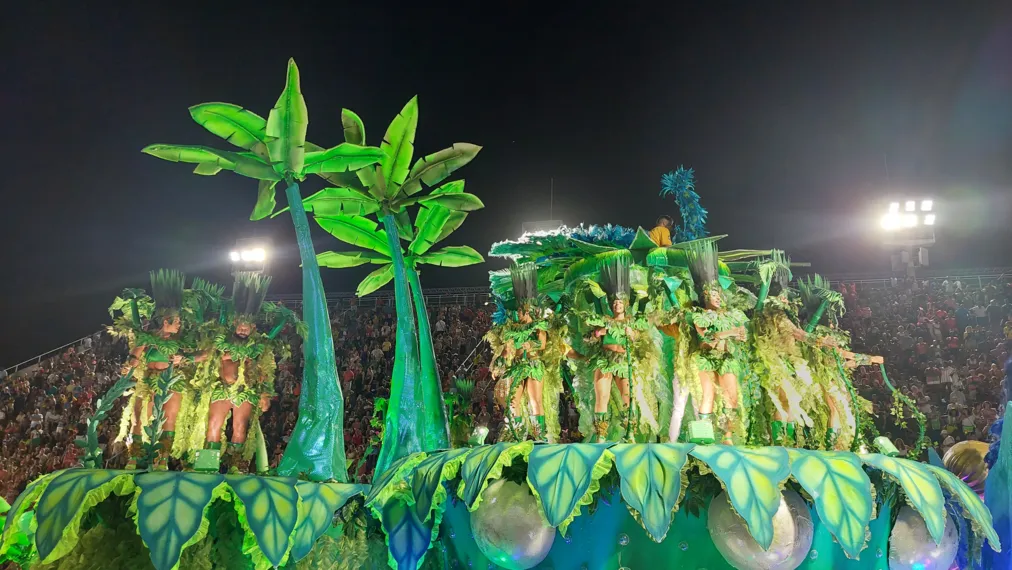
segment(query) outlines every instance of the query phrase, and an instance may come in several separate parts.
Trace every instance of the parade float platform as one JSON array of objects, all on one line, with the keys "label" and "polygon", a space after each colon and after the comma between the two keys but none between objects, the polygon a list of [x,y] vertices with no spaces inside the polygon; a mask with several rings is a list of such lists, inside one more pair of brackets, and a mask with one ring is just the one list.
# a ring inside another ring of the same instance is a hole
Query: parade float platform
[{"label": "parade float platform", "polygon": [[989,513],[977,495],[956,476],[940,467],[882,455],[780,448],[682,444],[540,444],[521,442],[408,455],[378,477],[373,485],[304,482],[293,478],[191,473],[72,469],[49,474],[33,482],[11,507],[3,533],[4,551],[29,538],[40,567],[67,568],[149,566],[157,569],[218,567],[259,568],[379,568],[386,562],[393,568],[526,568],[583,569],[644,568],[663,560],[668,568],[733,568],[726,556],[749,556],[759,568],[888,568],[889,549],[919,546],[889,543],[898,511],[909,505],[922,519],[931,547],[956,548],[974,558],[985,548],[999,549]]}]

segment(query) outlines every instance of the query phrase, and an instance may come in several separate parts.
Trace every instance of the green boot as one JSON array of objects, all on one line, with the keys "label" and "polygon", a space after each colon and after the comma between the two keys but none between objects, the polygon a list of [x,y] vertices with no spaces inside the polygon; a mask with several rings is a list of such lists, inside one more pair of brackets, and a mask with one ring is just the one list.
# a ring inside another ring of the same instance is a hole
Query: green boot
[{"label": "green boot", "polygon": [[797,441],[796,438],[796,422],[786,422],[786,437],[785,442],[786,446],[792,447],[796,446]]},{"label": "green boot", "polygon": [[784,443],[784,422],[778,420],[774,420],[771,425],[771,434],[772,444],[775,446],[782,446]]},{"label": "green boot", "polygon": [[143,453],[142,441],[140,435],[135,435],[128,448],[129,456],[124,470],[136,470],[139,463],[142,463]]},{"label": "green boot", "polygon": [[197,451],[193,467],[194,471],[205,473],[219,473],[221,464],[221,443],[206,441],[202,450]]},{"label": "green boot", "polygon": [[696,420],[689,423],[688,430],[688,438],[689,442],[697,444],[708,445],[714,443],[715,439],[712,418],[712,414],[708,413],[701,413]]},{"label": "green boot", "polygon": [[159,448],[157,457],[153,466],[153,470],[158,471],[168,471],[168,463],[171,453],[175,433],[172,431],[164,431],[159,441]]},{"label": "green boot", "polygon": [[242,458],[241,456],[244,443],[229,442],[227,445],[227,450],[225,460],[225,464],[227,469],[227,473],[232,474],[241,474],[244,472],[241,468]]},{"label": "green boot", "polygon": [[547,431],[545,417],[544,415],[538,415],[534,417],[537,432],[535,438],[536,441],[547,441]]}]

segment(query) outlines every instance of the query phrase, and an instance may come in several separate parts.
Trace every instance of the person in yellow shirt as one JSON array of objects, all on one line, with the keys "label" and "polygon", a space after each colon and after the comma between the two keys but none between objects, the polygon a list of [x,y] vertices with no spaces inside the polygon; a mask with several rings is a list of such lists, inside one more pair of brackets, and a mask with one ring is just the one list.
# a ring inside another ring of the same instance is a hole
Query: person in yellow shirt
[{"label": "person in yellow shirt", "polygon": [[658,219],[654,228],[649,233],[650,239],[660,247],[666,247],[672,245],[670,229],[674,221],[669,216],[663,215]]}]

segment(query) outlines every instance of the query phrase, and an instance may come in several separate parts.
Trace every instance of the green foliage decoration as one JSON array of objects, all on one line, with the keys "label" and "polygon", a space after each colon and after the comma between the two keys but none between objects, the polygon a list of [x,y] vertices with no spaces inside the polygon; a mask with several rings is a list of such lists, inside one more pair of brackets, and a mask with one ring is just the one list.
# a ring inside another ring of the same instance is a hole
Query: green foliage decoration
[{"label": "green foliage decoration", "polygon": [[296,478],[284,477],[266,477],[235,475],[227,475],[226,480],[236,498],[235,507],[241,524],[255,539],[255,543],[267,562],[276,567],[281,566],[287,558],[291,545],[291,540],[298,519],[300,498],[295,486],[297,482]]},{"label": "green foliage decoration", "polygon": [[688,454],[696,445],[677,443],[664,443],[651,445],[619,444],[608,449],[614,458],[615,467],[621,478],[621,492],[628,509],[655,542],[663,541],[671,525],[672,515],[684,494],[687,482],[683,472],[686,466]]},{"label": "green foliage decoration", "polygon": [[606,452],[611,443],[594,444],[563,444],[534,446],[528,457],[527,480],[549,524],[558,528],[564,536],[571,521],[579,514],[580,507],[591,503],[593,494],[600,488],[600,479],[611,469],[612,457]]},{"label": "green foliage decoration", "polygon": [[334,514],[346,504],[352,497],[362,494],[367,490],[367,486],[351,484],[298,482],[296,486],[301,502],[299,506],[299,514],[291,551],[291,561],[297,561],[308,555],[316,542],[330,527],[333,522]]},{"label": "green foliage decoration", "polygon": [[946,519],[945,497],[937,480],[923,464],[903,459],[890,457],[879,454],[865,454],[860,456],[864,463],[886,473],[896,480],[903,489],[907,501],[924,519],[926,527],[936,544],[940,543],[944,534]]},{"label": "green foliage decoration", "polygon": [[183,550],[201,540],[207,534],[208,524],[205,517],[209,506],[215,498],[224,495],[223,476],[215,474],[167,472],[139,473],[134,479],[138,491],[134,500],[134,508],[137,514],[136,521],[138,532],[150,552],[151,560],[157,570],[175,570],[179,565],[180,556]]}]

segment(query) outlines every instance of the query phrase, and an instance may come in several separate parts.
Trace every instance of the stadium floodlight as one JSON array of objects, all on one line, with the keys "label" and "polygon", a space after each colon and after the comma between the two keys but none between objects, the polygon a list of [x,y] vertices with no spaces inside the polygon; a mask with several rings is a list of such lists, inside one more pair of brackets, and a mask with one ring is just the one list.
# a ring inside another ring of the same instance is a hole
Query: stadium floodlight
[{"label": "stadium floodlight", "polygon": [[269,254],[270,248],[264,239],[250,239],[238,240],[234,248],[229,252],[229,256],[232,266],[233,272],[244,271],[263,273],[267,271]]},{"label": "stadium floodlight", "polygon": [[900,214],[893,212],[891,212],[884,215],[881,221],[881,225],[885,231],[892,231],[900,228]]},{"label": "stadium floodlight", "polygon": [[922,212],[931,212],[933,207],[933,201],[930,199],[926,199],[921,201],[921,208],[920,208]]},{"label": "stadium floodlight", "polygon": [[229,255],[231,261],[234,262],[239,262],[241,259],[241,253],[238,251],[231,251]]},{"label": "stadium floodlight", "polygon": [[900,209],[900,205],[899,202],[892,202],[889,207],[889,212],[892,213],[898,213]]},{"label": "stadium floodlight", "polygon": [[919,222],[917,214],[906,214],[903,218],[902,226],[905,228],[912,228],[917,226]]},{"label": "stadium floodlight", "polygon": [[924,216],[923,224],[927,226],[933,226],[935,223],[935,214],[928,214]]},{"label": "stadium floodlight", "polygon": [[905,211],[910,212],[914,212],[916,209],[916,201],[912,200],[908,200],[905,204]]}]

